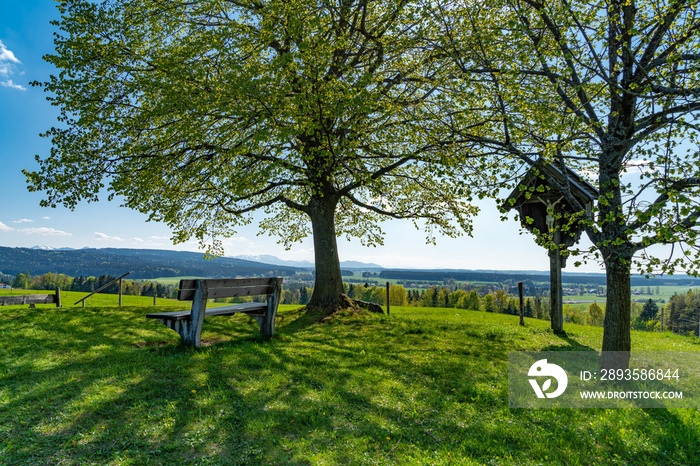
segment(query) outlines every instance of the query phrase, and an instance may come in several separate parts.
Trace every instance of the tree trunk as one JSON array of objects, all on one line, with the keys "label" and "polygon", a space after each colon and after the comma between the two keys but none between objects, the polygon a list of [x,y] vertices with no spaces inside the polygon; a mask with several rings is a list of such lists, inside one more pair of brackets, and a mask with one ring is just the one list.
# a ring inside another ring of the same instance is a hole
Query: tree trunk
[{"label": "tree trunk", "polygon": [[315,283],[313,293],[308,305],[324,308],[330,312],[347,306],[342,280],[337,244],[337,239],[334,219],[336,204],[334,200],[325,197],[312,199],[309,205],[309,215],[311,219],[314,245],[315,265]]},{"label": "tree trunk", "polygon": [[604,331],[602,349],[601,367],[609,369],[628,368],[631,348],[630,319],[631,307],[630,260],[625,258],[606,261],[607,295],[607,301],[604,322]]},{"label": "tree trunk", "polygon": [[[626,216],[624,214],[622,198],[619,161],[623,159],[625,149],[617,146],[613,146],[601,154],[599,181],[600,198],[599,199],[601,231],[602,235],[600,239],[603,246],[600,249],[606,266],[607,294],[601,362],[601,368],[613,369],[626,369],[629,364],[629,353],[631,349],[630,319],[631,303],[631,260],[634,253],[633,245],[629,241]],[[612,140],[617,141],[622,140],[617,130]]]}]

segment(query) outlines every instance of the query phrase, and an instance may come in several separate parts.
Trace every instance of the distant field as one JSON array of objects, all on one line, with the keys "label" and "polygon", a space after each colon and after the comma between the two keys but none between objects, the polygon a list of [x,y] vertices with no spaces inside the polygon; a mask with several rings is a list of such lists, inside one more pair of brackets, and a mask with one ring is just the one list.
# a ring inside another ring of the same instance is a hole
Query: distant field
[{"label": "distant field", "polygon": [[[633,294],[631,299],[635,300],[647,300],[651,298],[652,300],[657,301],[662,298],[667,301],[675,294],[685,294],[691,289],[696,289],[699,287],[677,286],[659,286],[659,294],[655,294],[656,287],[650,287],[652,292],[651,294],[646,293],[646,287],[634,287],[633,285],[632,290]],[[581,296],[577,295],[573,296],[568,295],[563,298],[566,300],[600,300],[601,298],[595,295],[585,294]],[[634,294],[643,288],[645,291],[640,294]]]},{"label": "distant field", "polygon": [[[119,296],[115,294],[107,294],[97,293],[86,300],[86,307],[113,306],[117,306],[119,301]],[[62,307],[67,307],[80,306],[81,304],[73,304],[77,301],[83,298],[89,294],[88,292],[79,292],[61,291]],[[153,297],[123,295],[123,306],[153,306]],[[54,291],[44,290],[6,290],[0,290],[0,296],[9,295],[38,294],[54,294]],[[165,305],[163,304],[178,306],[182,305],[178,301],[158,298],[157,305]],[[55,308],[55,305],[37,305],[37,308]],[[0,306],[0,310],[7,307],[28,307],[26,306]]]},{"label": "distant field", "polygon": [[[85,303],[85,307],[96,308],[114,306],[118,306],[119,300],[119,296],[115,294],[107,294],[97,293],[88,298]],[[139,296],[123,295],[123,306],[136,307],[146,307],[153,308],[153,297]],[[77,301],[90,294],[86,292],[69,292],[61,291],[62,307],[79,307],[83,303],[73,304]],[[173,299],[157,298],[156,303],[156,307],[191,308],[191,302],[183,302]],[[0,296],[13,295],[36,294],[54,294],[54,291],[42,290],[12,290],[0,289]],[[28,305],[19,305],[17,306],[0,306],[0,313],[3,309],[14,308],[28,308]],[[44,308],[57,308],[54,304],[36,305],[37,309]],[[215,303],[210,301],[208,305],[210,307],[225,305],[225,303]]]},{"label": "distant field", "polygon": [[[344,316],[323,324],[294,310],[298,306],[280,306],[276,336],[270,341],[259,341],[257,325],[245,316],[207,318],[202,338],[209,345],[195,351],[178,345],[179,336],[161,324],[144,317],[152,305],[118,307],[111,305],[57,309],[0,308],[0,334],[9,336],[0,347],[0,463],[10,465],[36,464],[115,465],[227,464],[274,465],[591,465],[695,465],[700,455],[700,411],[691,409],[593,409],[533,410],[508,408],[507,379],[509,351],[587,351],[601,348],[602,328],[565,324],[566,338],[552,334],[548,322],[526,319],[527,327],[519,327],[517,317],[456,309],[392,307],[392,315]],[[633,350],[699,351],[698,340],[673,334],[632,332]]]},{"label": "distant field", "polygon": [[204,277],[192,276],[183,276],[181,277],[161,277],[153,279],[149,279],[148,281],[154,281],[160,283],[164,285],[173,285],[178,286],[181,279],[193,279],[202,278]]},{"label": "distant field", "polygon": [[[91,308],[119,310],[119,295],[96,293],[86,300],[85,308]],[[123,303],[122,308],[147,308],[149,313],[154,309],[153,302],[153,297],[123,295]],[[82,308],[82,303],[75,304],[75,302],[90,294],[86,292],[69,292],[61,291],[62,303],[62,308]],[[191,308],[191,301],[179,301],[175,299],[157,298],[155,308]],[[0,289],[0,296],[36,294],[54,294],[54,291],[44,290],[12,290]],[[0,314],[5,310],[14,310],[29,309],[29,305],[15,305],[13,306],[0,306]],[[56,309],[56,304],[38,304],[35,309]],[[227,303],[217,303],[209,299],[207,306],[214,307],[227,305]],[[300,306],[296,305],[291,307],[297,308]],[[163,313],[168,310],[162,309]]]}]

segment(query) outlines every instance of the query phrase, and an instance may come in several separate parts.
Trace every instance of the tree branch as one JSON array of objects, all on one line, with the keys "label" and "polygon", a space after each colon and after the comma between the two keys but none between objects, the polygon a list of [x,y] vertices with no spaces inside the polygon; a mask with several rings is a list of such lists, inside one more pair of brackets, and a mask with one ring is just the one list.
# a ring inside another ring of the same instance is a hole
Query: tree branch
[{"label": "tree branch", "polygon": [[358,206],[372,211],[379,214],[388,216],[397,219],[417,218],[415,215],[406,215],[398,214],[394,212],[384,210],[379,208],[362,202],[356,198],[352,195],[348,193],[344,196],[348,199],[354,204]]},{"label": "tree branch", "polygon": [[634,231],[649,223],[654,214],[654,212],[661,209],[671,197],[671,194],[678,193],[687,188],[700,187],[700,177],[692,177],[676,181],[672,184],[654,201],[650,205],[645,211],[640,214],[638,220],[628,225],[628,229]]},{"label": "tree branch", "polygon": [[640,139],[651,134],[663,126],[663,124],[669,122],[668,116],[680,113],[684,114],[690,112],[700,109],[700,102],[693,102],[665,109],[661,111],[647,116],[638,120],[633,131],[636,134],[641,131],[641,133],[634,138],[636,139]]},{"label": "tree branch", "polygon": [[[669,228],[676,232],[682,232],[691,230],[694,227],[700,226],[700,208],[698,208],[689,214],[686,218]],[[665,235],[658,233],[653,236],[635,244],[634,247],[635,252],[644,249],[649,246],[659,244],[667,244],[679,242],[679,239],[674,236],[670,239]]]},{"label": "tree branch", "polygon": [[337,191],[337,196],[340,197],[344,196],[349,197],[349,193],[353,190],[363,185],[369,180],[373,181],[414,159],[413,157],[403,157],[395,162],[376,171],[364,179],[350,183]]},{"label": "tree branch", "polygon": [[[574,89],[580,105],[575,105],[567,93],[560,87],[553,73],[548,78],[551,83],[557,85],[557,92],[567,107],[579,116],[583,118],[586,122],[601,139],[604,135],[599,119],[591,103],[591,101],[584,90],[584,86],[579,77],[572,59],[574,54],[569,47],[565,39],[561,34],[558,27],[549,17],[544,10],[544,4],[536,2],[532,0],[523,0],[536,10],[559,47],[565,61],[571,71],[573,84]],[[529,20],[521,15],[521,20],[527,27],[527,34],[533,43],[536,51],[538,51],[538,42],[532,31]],[[551,73],[545,59],[537,52],[537,57],[539,60],[544,71],[548,73]],[[585,114],[580,110],[585,109]]]}]

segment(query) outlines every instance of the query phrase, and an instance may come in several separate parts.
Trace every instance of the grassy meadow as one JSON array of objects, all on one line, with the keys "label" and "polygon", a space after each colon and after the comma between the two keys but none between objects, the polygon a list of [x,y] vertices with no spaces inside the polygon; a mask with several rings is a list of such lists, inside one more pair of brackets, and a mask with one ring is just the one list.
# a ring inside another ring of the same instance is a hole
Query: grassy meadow
[{"label": "grassy meadow", "polygon": [[[600,349],[603,329],[566,324],[567,337],[559,337],[549,331],[547,322],[527,319],[527,328],[518,327],[516,317],[455,309],[392,307],[392,315],[338,316],[323,324],[295,311],[296,306],[280,306],[276,336],[270,341],[259,341],[257,324],[244,315],[206,318],[202,338],[208,345],[195,351],[178,344],[179,336],[160,323],[143,316],[153,310],[151,297],[116,308],[113,295],[89,300],[86,308],[76,307],[28,309],[24,306],[0,307],[0,329],[4,342],[0,350],[0,465],[123,465],[218,464],[283,465],[350,464],[445,465],[460,464],[553,465],[630,464],[690,465],[700,463],[700,411],[694,410],[633,409],[603,410],[510,410],[507,403],[507,357],[509,351],[576,350]],[[634,350],[700,351],[697,340],[668,334],[633,332]]]},{"label": "grassy meadow", "polygon": [[[103,307],[118,306],[120,297],[116,294],[107,294],[97,293],[86,299],[86,307]],[[61,290],[62,307],[66,308],[76,306],[80,307],[83,303],[73,304],[91,294],[86,292],[81,292],[65,291]],[[122,295],[122,306],[153,306],[153,297],[126,295]],[[0,296],[39,294],[54,294],[53,290],[38,290],[0,289]],[[174,306],[180,308],[189,308],[191,303],[168,299],[161,298],[157,298],[156,303],[159,308],[161,305]],[[35,306],[39,309],[47,309],[56,308],[56,304],[40,304]],[[0,306],[0,315],[5,309],[12,308],[27,308],[26,304],[25,306]]]}]

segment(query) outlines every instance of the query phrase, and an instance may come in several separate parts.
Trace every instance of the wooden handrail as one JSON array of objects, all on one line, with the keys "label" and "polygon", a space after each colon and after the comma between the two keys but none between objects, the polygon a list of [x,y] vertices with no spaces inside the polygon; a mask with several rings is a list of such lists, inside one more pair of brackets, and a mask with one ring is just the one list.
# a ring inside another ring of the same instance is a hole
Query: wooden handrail
[{"label": "wooden handrail", "polygon": [[82,301],[83,303],[83,308],[85,304],[85,300],[94,294],[106,288],[112,284],[120,280],[124,277],[130,274],[132,272],[128,272],[123,275],[115,279],[107,284],[92,292],[88,295],[85,297],[75,302],[74,305],[76,305]]}]

